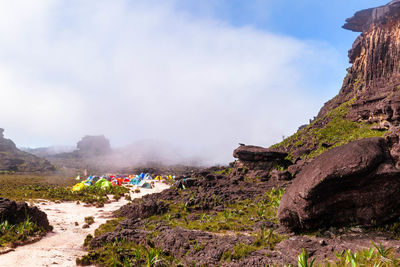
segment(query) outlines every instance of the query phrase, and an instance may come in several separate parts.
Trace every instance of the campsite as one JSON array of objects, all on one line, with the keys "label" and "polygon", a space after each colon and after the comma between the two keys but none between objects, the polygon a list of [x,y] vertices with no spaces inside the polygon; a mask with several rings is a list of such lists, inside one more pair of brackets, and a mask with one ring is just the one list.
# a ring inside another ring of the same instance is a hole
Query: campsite
[{"label": "campsite", "polygon": [[211,267],[274,266],[294,267],[388,267],[400,265],[400,0],[355,0],[351,1],[281,0],[232,1],[228,0],[111,0],[64,1],[60,0],[0,0],[0,125],[0,267],[96,266],[101,267]]},{"label": "campsite", "polygon": [[[94,235],[94,231],[101,225],[113,218],[112,212],[129,202],[127,199],[132,199],[139,198],[147,194],[159,192],[169,187],[169,185],[156,181],[151,189],[143,189],[140,193],[135,193],[132,189],[129,193],[130,198],[122,198],[118,200],[113,200],[98,209],[95,205],[88,206],[83,203],[79,204],[76,201],[58,202],[43,200],[37,200],[34,205],[46,212],[50,223],[54,228],[47,236],[34,243],[21,246],[15,248],[3,247],[0,251],[1,266],[49,266],[53,265],[62,266],[74,266],[77,257],[85,256],[85,251],[83,247],[83,241],[89,234]],[[87,218],[93,218],[93,222],[86,224]]]}]

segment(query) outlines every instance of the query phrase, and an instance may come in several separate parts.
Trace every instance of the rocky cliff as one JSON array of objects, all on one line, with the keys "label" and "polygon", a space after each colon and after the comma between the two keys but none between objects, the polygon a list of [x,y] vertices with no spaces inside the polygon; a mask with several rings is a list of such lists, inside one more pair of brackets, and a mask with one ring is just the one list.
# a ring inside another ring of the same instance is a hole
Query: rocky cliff
[{"label": "rocky cliff", "polygon": [[17,148],[13,141],[9,139],[4,138],[4,129],[0,129],[0,171],[5,171],[28,172],[39,172],[54,171],[55,167],[46,160],[40,158],[31,154],[22,151]]},{"label": "rocky cliff", "polygon": [[274,147],[290,152],[294,159],[300,157],[306,157],[311,158],[330,148],[367,137],[382,136],[389,128],[400,125],[400,0],[395,0],[384,6],[360,11],[347,20],[343,28],[361,33],[355,41],[349,53],[349,58],[351,65],[338,95],[324,105],[315,119],[308,125],[300,130],[294,135]]}]

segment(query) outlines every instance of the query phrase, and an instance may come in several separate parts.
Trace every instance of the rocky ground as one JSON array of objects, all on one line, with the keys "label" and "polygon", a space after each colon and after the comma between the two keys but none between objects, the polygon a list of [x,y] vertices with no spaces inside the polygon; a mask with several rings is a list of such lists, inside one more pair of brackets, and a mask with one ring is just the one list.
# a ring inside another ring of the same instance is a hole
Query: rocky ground
[{"label": "rocky ground", "polygon": [[[103,245],[123,240],[137,245],[148,246],[161,250],[164,256],[159,265],[208,266],[255,266],[297,264],[297,259],[302,249],[306,249],[311,257],[316,258],[320,262],[327,260],[336,261],[336,254],[348,249],[355,251],[373,247],[373,243],[380,244],[385,248],[393,247],[393,255],[400,256],[400,243],[393,232],[371,227],[337,227],[321,226],[311,231],[299,233],[291,231],[279,224],[277,216],[277,206],[272,202],[279,201],[279,195],[275,189],[280,188],[284,189],[291,185],[291,181],[271,179],[267,181],[252,179],[247,176],[248,171],[238,168],[228,175],[216,174],[222,171],[209,170],[198,173],[197,177],[182,183],[185,188],[174,187],[157,194],[146,196],[141,200],[121,208],[117,214],[128,219],[121,221],[115,230],[98,236],[91,240],[89,248],[90,252],[85,258],[88,262],[107,265],[99,259],[105,256],[100,251]],[[119,262],[123,263],[124,257],[129,257],[129,249],[120,254]],[[141,263],[133,261],[133,265]]]},{"label": "rocky ground", "polygon": [[[52,231],[43,237],[37,242],[12,249],[4,249],[9,252],[0,256],[1,266],[75,266],[76,258],[85,255],[85,250],[82,243],[88,234],[93,234],[95,229],[108,220],[113,218],[112,212],[129,202],[123,198],[107,204],[101,208],[97,208],[92,205],[77,204],[76,202],[52,202],[43,200],[35,204],[35,208],[31,209],[38,211],[38,208],[47,214],[48,221],[54,228]],[[148,194],[159,192],[169,187],[168,185],[161,183],[155,183],[155,188],[151,189],[142,189],[140,193],[135,193],[131,190],[131,199],[138,198]],[[86,218],[93,217],[93,222],[88,224]]]},{"label": "rocky ground", "polygon": [[307,266],[313,257],[317,264],[331,266],[400,266],[400,193],[400,86],[400,0],[394,0],[385,6],[361,11],[347,21],[343,28],[361,33],[349,53],[351,66],[338,95],[324,105],[317,116],[307,125],[300,127],[297,133],[270,148],[240,145],[232,154],[238,159],[228,167],[182,172],[176,185],[162,192],[146,196],[120,208],[113,214],[118,218],[100,227],[94,235],[86,237],[85,243],[88,253],[77,260],[80,265],[127,266],[281,266],[287,264]]},{"label": "rocky ground", "polygon": [[211,169],[194,174],[174,187],[160,194],[149,196],[140,201],[120,209],[119,216],[125,217],[116,228],[92,238],[89,247],[90,253],[82,259],[82,263],[92,262],[107,265],[107,252],[101,248],[101,244],[117,243],[124,248],[112,259],[119,264],[141,265],[144,259],[135,255],[129,246],[139,251],[144,247],[160,250],[158,265],[254,266],[296,264],[298,259],[304,249],[320,264],[330,261],[339,266],[358,265],[399,266],[399,226],[400,182],[400,100],[400,41],[400,0],[395,0],[385,6],[361,11],[346,21],[344,28],[361,33],[348,53],[351,65],[338,95],[324,105],[317,116],[307,125],[300,127],[297,133],[269,149],[252,146],[241,146],[233,152],[238,160],[226,169]]}]

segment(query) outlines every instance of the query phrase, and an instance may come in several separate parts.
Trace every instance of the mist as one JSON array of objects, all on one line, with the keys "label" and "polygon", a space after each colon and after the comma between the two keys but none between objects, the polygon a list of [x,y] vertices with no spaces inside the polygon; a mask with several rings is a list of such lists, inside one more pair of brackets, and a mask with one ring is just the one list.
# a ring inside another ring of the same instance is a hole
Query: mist
[{"label": "mist", "polygon": [[[56,145],[74,145],[85,135],[105,134],[114,149],[143,143],[159,144],[159,151],[165,158],[165,147],[170,148],[172,161],[179,162],[186,158],[203,159],[207,164],[226,163],[232,160],[232,151],[239,142],[267,146],[280,141],[314,116],[324,102],[333,96],[320,92],[332,88],[339,89],[342,72],[338,73],[337,51],[326,43],[306,41],[256,29],[251,26],[237,27],[211,17],[198,17],[177,7],[178,1],[152,1],[96,0],[88,1],[34,0],[9,1],[1,0],[0,5],[0,97],[3,101],[0,107],[0,127],[5,128],[5,135],[21,147],[42,147]],[[157,154],[157,149],[151,148],[152,153]]]}]

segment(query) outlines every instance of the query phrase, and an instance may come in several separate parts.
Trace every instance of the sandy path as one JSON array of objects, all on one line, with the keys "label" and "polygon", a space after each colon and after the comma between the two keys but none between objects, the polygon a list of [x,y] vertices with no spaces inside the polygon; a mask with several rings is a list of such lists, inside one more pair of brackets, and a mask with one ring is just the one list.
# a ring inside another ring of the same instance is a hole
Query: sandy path
[{"label": "sandy path", "polygon": [[[4,267],[8,266],[12,267],[21,266],[27,267],[46,266],[76,266],[75,262],[76,258],[84,255],[85,251],[82,246],[85,238],[88,234],[93,234],[98,227],[111,217],[111,213],[128,202],[122,198],[118,201],[107,204],[102,208],[90,207],[86,207],[82,204],[78,205],[74,202],[66,202],[57,204],[53,202],[43,202],[36,205],[48,215],[49,222],[54,228],[52,232],[47,234],[44,238],[35,243],[16,248],[15,250],[6,254],[0,256],[0,266]],[[162,182],[156,182],[154,189],[140,189],[141,193],[131,193],[131,198],[137,198],[147,194],[159,192],[169,187]],[[84,218],[88,216],[93,216],[95,223],[90,226],[90,228],[83,229]],[[75,221],[79,224],[77,227]]]}]

